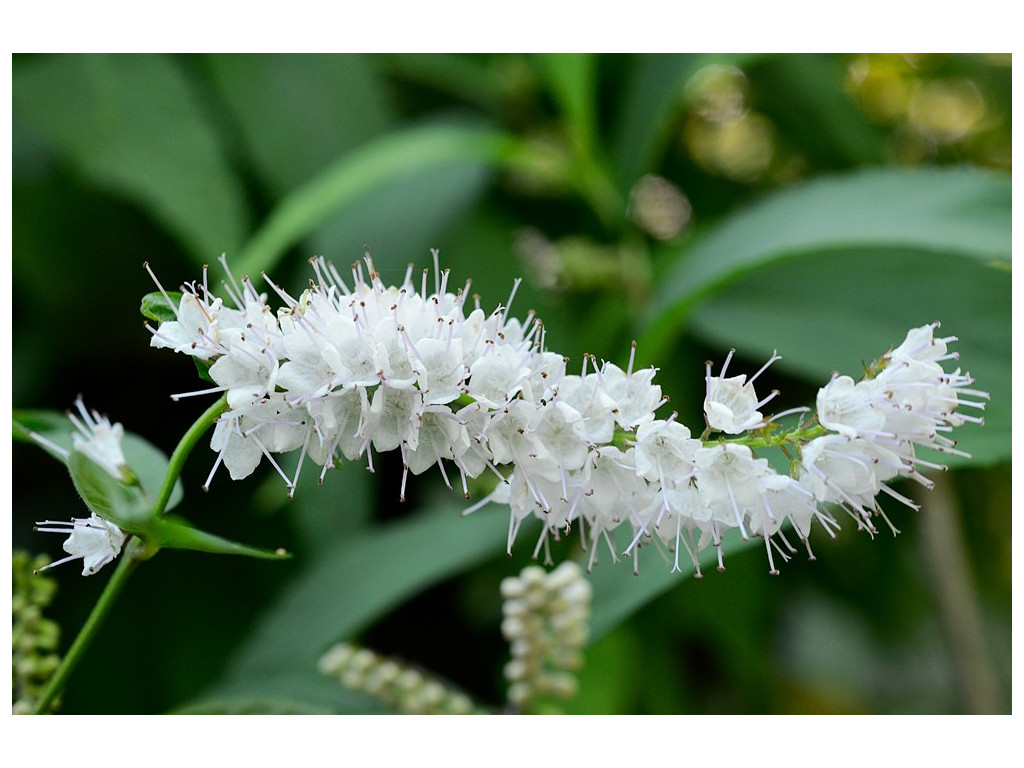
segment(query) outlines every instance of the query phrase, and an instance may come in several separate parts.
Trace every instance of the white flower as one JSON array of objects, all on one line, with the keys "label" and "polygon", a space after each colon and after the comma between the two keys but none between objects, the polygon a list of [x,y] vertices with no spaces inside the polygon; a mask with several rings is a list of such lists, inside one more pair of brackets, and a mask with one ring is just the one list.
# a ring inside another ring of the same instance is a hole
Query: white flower
[{"label": "white flower", "polygon": [[233,480],[244,479],[256,469],[262,457],[266,457],[285,481],[290,490],[294,488],[294,482],[287,477],[270,454],[276,452],[287,452],[303,446],[311,429],[311,418],[305,410],[294,408],[278,395],[255,404],[245,410],[225,413],[218,420],[211,439],[211,447],[219,455],[203,488],[208,488],[214,474],[222,461],[227,467]]},{"label": "white flower", "polygon": [[[958,354],[948,352],[947,344],[956,340],[956,337],[935,338],[933,332],[940,324],[934,323],[909,331],[903,343],[883,357],[884,367],[876,378],[893,408],[904,413],[887,412],[887,427],[896,433],[898,439],[911,440],[939,451],[950,450],[955,443],[947,438],[935,434],[968,421],[983,425],[984,419],[957,411],[959,406],[967,406],[983,410],[989,393],[968,388],[975,380],[958,368],[949,374],[940,365],[941,361],[958,359]],[[962,395],[971,396],[977,400],[964,400]]]},{"label": "white flower", "polygon": [[700,566],[696,556],[699,547],[693,538],[693,531],[708,527],[710,512],[694,482],[688,480],[673,487],[663,485],[656,490],[656,496],[649,507],[642,515],[644,525],[635,537],[631,547],[636,545],[644,535],[655,534],[674,553],[673,572],[681,571],[679,563],[680,547],[689,552],[697,579],[702,577]]},{"label": "white flower", "polygon": [[533,426],[534,439],[537,446],[538,458],[549,461],[553,471],[548,474],[553,479],[566,471],[573,471],[583,468],[589,449],[585,434],[582,415],[569,405],[557,400],[539,408]]},{"label": "white flower", "polygon": [[[424,410],[420,417],[416,444],[404,452],[407,468],[415,475],[421,474],[436,463],[444,473],[441,460],[445,459],[457,462],[470,447],[470,439],[466,428],[448,408],[429,404]],[[445,476],[446,484],[451,487]]]},{"label": "white flower", "polygon": [[687,481],[694,471],[694,458],[696,451],[702,447],[701,442],[691,437],[690,429],[674,420],[657,420],[641,425],[637,430],[635,443],[636,467],[637,473],[651,481],[657,481],[663,486],[673,486]]},{"label": "white flower", "polygon": [[72,434],[73,450],[82,453],[105,470],[112,477],[122,482],[130,483],[133,477],[123,453],[121,445],[125,431],[120,423],[111,424],[108,418],[86,409],[80,395],[74,403],[81,416],[81,421],[72,413],[67,414],[79,432]]},{"label": "white flower", "polygon": [[761,497],[765,489],[765,479],[773,473],[766,459],[755,458],[749,447],[722,442],[711,447],[697,449],[695,453],[696,481],[701,497],[711,513],[711,522],[726,526],[739,528],[744,538],[748,536],[744,523],[744,518],[759,507]]},{"label": "white flower", "polygon": [[93,575],[119,554],[126,538],[124,531],[93,513],[89,519],[73,519],[69,522],[45,521],[36,523],[35,531],[64,534],[71,533],[62,546],[69,556],[48,565],[39,570],[45,570],[76,559],[83,559],[83,576]]},{"label": "white flower", "polygon": [[613,364],[606,362],[602,367],[600,372],[603,391],[616,405],[615,419],[620,426],[626,429],[631,429],[654,419],[654,411],[665,402],[660,386],[651,383],[657,370],[653,367],[637,371],[633,370],[636,348],[635,342],[632,347],[628,365],[625,371]]},{"label": "white flower", "polygon": [[805,487],[788,475],[774,474],[764,478],[764,492],[762,498],[762,508],[752,510],[750,517],[751,533],[768,537],[778,532],[784,520],[788,519],[801,540],[806,541],[810,533],[810,527],[813,520],[818,519],[832,536],[829,524],[835,522],[822,513],[813,494]]},{"label": "white flower", "polygon": [[[799,537],[811,551],[807,540],[812,520],[817,517],[830,534],[829,522],[833,522],[820,512],[814,496],[789,475],[771,474],[763,479],[763,488],[760,508],[754,507],[749,512],[748,524],[752,535],[761,536],[765,539],[765,546],[771,574],[777,575],[773,554],[773,536],[779,535],[789,552],[795,551],[781,533],[783,522],[788,519]],[[779,552],[785,561],[789,559],[788,553],[780,548]]]},{"label": "white flower", "polygon": [[363,436],[364,426],[369,420],[370,404],[364,389],[356,387],[310,401],[306,408],[314,422],[317,441],[309,448],[312,459],[326,468],[332,467],[336,449],[348,460],[355,460],[361,457],[369,444],[370,439]]},{"label": "white flower", "polygon": [[372,439],[373,446],[379,453],[397,449],[403,442],[414,450],[418,441],[419,414],[422,410],[422,397],[417,390],[394,389],[384,385],[376,389],[372,399],[367,422],[364,426],[364,435]]},{"label": "white flower", "polygon": [[257,340],[243,334],[231,347],[232,353],[223,355],[217,359],[209,369],[210,377],[227,392],[228,404],[234,409],[243,410],[258,403],[269,393],[274,391],[279,369],[278,361],[271,350]]},{"label": "white flower", "polygon": [[819,390],[816,403],[818,421],[826,428],[838,432],[846,437],[875,436],[883,432],[886,419],[884,414],[874,404],[878,396],[878,386],[874,378],[855,383],[851,377],[834,375],[828,384]]},{"label": "white flower", "polygon": [[724,378],[735,350],[730,350],[718,376],[711,376],[711,362],[706,363],[706,395],[704,403],[704,411],[707,424],[711,429],[731,434],[738,434],[764,425],[765,421],[758,409],[776,396],[778,392],[774,391],[767,397],[759,401],[754,390],[753,381],[780,357],[775,352],[767,363],[747,381],[746,375]]},{"label": "white flower", "polygon": [[598,445],[611,442],[614,436],[615,426],[615,416],[618,406],[605,392],[602,386],[599,374],[592,373],[586,376],[568,375],[563,377],[557,387],[557,396],[561,402],[571,406],[581,414],[585,437],[591,444]]},{"label": "white flower", "polygon": [[[238,309],[224,307],[222,299],[212,295],[207,286],[207,271],[204,267],[203,284],[199,288],[193,284],[184,286],[181,298],[176,307],[147,264],[144,265],[175,315],[175,320],[161,323],[158,329],[149,328],[153,335],[151,346],[159,348],[169,348],[202,360],[211,360],[228,351],[221,342],[221,329],[242,329],[261,326],[268,322],[269,311],[265,304],[265,298],[257,294],[247,280],[242,289],[236,284],[227,287]],[[227,270],[223,255],[221,260]]]},{"label": "white flower", "polygon": [[533,424],[537,416],[536,406],[520,399],[516,399],[503,408],[491,414],[490,421],[483,433],[486,438],[495,464],[523,464],[536,457],[543,447],[537,443],[533,434]]},{"label": "white flower", "polygon": [[417,375],[417,382],[422,393],[424,405],[434,405],[445,404],[457,399],[461,393],[466,375],[461,339],[445,339],[420,339],[410,350],[415,358],[412,366]]},{"label": "white flower", "polygon": [[455,416],[466,429],[466,435],[468,439],[468,447],[458,458],[456,463],[467,477],[476,477],[482,474],[484,470],[490,468],[497,476],[501,477],[500,472],[494,467],[492,455],[484,431],[490,423],[491,417],[485,408],[479,403],[472,403],[458,410]]},{"label": "white flower", "polygon": [[530,371],[525,364],[529,357],[510,345],[495,346],[491,343],[471,364],[468,385],[469,394],[477,401],[493,408],[503,406],[517,395]]},{"label": "white flower", "polygon": [[936,363],[902,359],[891,362],[874,380],[880,393],[876,407],[885,417],[885,430],[898,440],[904,440],[941,450],[951,442],[936,434],[967,421],[982,422],[980,418],[957,412],[958,406],[966,404],[983,410],[985,403],[978,401],[965,401],[960,399],[958,389],[987,399],[987,394],[965,389],[973,380],[960,374],[959,369],[949,375]]},{"label": "white flower", "polygon": [[819,436],[803,446],[801,473],[798,479],[801,485],[810,491],[818,501],[836,504],[848,512],[857,522],[859,527],[875,532],[871,517],[881,511],[875,497],[881,492],[885,492],[911,507],[916,507],[912,502],[891,490],[883,481],[904,473],[911,474],[899,455],[880,443],[864,438],[849,438],[838,434]]},{"label": "white flower", "polygon": [[[552,534],[557,539],[559,530],[572,522],[574,512],[568,503],[559,498],[562,491],[561,487],[554,482],[539,478],[532,477],[517,464],[517,469],[510,474],[506,483],[499,484],[493,493],[479,504],[491,501],[508,505],[511,513],[507,544],[507,552],[511,554],[513,545],[523,521],[532,515],[538,518],[542,523],[543,527],[535,549],[535,554]],[[553,515],[553,507],[550,498],[561,505]],[[479,507],[474,506],[465,512],[470,512]]]},{"label": "white flower", "polygon": [[653,490],[645,480],[637,474],[633,449],[623,451],[614,447],[604,447],[591,452],[586,463],[581,480],[583,485],[577,496],[576,515],[584,520],[589,527],[588,537],[591,548],[588,569],[593,567],[601,537],[606,540],[615,560],[615,553],[610,535],[621,523],[629,521],[639,528],[641,524],[641,513],[651,505]]},{"label": "white flower", "polygon": [[175,312],[177,320],[162,323],[151,339],[151,346],[158,348],[166,347],[202,360],[208,360],[223,353],[219,345],[218,319],[223,303],[220,298],[205,299],[193,292],[185,291]]},{"label": "white flower", "polygon": [[902,343],[884,357],[892,361],[909,360],[922,362],[926,361],[937,362],[947,359],[956,359],[956,354],[947,354],[947,343],[955,341],[957,337],[950,337],[939,339],[934,338],[934,332],[939,326],[937,322],[910,330]]},{"label": "white flower", "polygon": [[529,350],[529,373],[522,389],[524,398],[537,402],[553,399],[559,391],[561,384],[565,378],[566,358],[558,354],[544,351],[535,347]]}]

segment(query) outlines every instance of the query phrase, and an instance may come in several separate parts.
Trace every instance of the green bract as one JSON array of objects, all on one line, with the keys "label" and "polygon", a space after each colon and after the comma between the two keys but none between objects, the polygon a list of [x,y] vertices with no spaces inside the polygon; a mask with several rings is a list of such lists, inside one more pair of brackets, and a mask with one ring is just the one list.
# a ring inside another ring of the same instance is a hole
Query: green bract
[{"label": "green bract", "polygon": [[[143,316],[150,320],[157,322],[174,321],[177,317],[177,310],[182,294],[178,292],[168,292],[166,296],[159,291],[149,293],[143,296],[140,310]],[[168,299],[175,303],[170,303]]]}]

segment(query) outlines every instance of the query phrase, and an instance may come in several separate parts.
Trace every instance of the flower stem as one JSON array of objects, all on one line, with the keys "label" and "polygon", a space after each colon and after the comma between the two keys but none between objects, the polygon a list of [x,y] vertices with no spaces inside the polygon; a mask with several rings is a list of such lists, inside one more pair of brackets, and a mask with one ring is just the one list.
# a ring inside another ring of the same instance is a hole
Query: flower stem
[{"label": "flower stem", "polygon": [[163,514],[185,462],[192,449],[205,432],[228,407],[226,393],[205,411],[189,429],[182,438],[172,454],[170,458],[167,471],[153,510],[154,516]]},{"label": "flower stem", "polygon": [[54,699],[61,693],[68,678],[80,660],[126,583],[129,576],[140,560],[136,555],[138,550],[133,546],[133,551],[125,553],[83,627],[48,683],[33,710],[33,714],[43,714],[47,713]]}]

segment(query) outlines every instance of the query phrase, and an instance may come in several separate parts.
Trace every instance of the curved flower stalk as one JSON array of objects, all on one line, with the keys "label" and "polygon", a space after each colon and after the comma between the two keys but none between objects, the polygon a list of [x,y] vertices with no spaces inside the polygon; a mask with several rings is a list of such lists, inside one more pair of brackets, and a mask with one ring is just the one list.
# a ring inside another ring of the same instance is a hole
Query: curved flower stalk
[{"label": "curved flower stalk", "polygon": [[347,643],[338,643],[330,648],[319,660],[318,666],[320,673],[334,678],[351,690],[363,692],[381,701],[399,713],[423,715],[430,714],[486,714],[466,694],[452,688],[445,682],[399,660],[385,658],[370,650]]},{"label": "curved flower stalk", "polygon": [[[706,371],[705,429],[698,440],[673,414],[660,420],[655,413],[666,401],[651,368],[635,369],[635,344],[625,369],[585,356],[578,374],[567,371],[567,359],[545,348],[543,324],[531,314],[521,321],[509,314],[517,284],[506,302],[489,313],[469,298],[469,283],[453,291],[446,271],[415,280],[411,266],[400,286],[384,285],[368,255],[346,279],[324,258],[311,259],[315,279],[297,299],[266,279],[284,305],[275,312],[247,279],[224,284],[232,307],[210,292],[206,279],[173,297],[160,287],[167,312],[152,336],[152,345],[191,355],[206,366],[214,387],[174,397],[225,392],[229,409],[220,416],[210,445],[217,454],[207,485],[223,463],[233,479],[245,478],[265,459],[279,472],[291,496],[307,460],[320,467],[320,481],[339,459],[365,461],[372,471],[374,452],[399,451],[405,468],[399,495],[404,498],[407,477],[437,466],[450,489],[456,482],[469,499],[468,480],[490,472],[500,479],[494,492],[466,510],[466,514],[492,501],[510,506],[509,550],[525,520],[536,517],[543,524],[534,555],[576,525],[590,553],[590,567],[605,544],[615,560],[620,551],[614,536],[621,525],[631,533],[625,555],[650,542],[668,547],[677,570],[681,551],[687,551],[699,577],[698,550],[719,546],[727,530],[764,538],[771,573],[776,573],[775,553],[786,559],[797,550],[782,533],[785,522],[805,545],[814,520],[831,536],[839,526],[834,510],[848,514],[860,528],[874,534],[880,492],[915,506],[888,484],[899,477],[929,485],[919,469],[938,467],[916,456],[917,447],[958,454],[950,429],[981,418],[961,413],[961,407],[984,408],[985,393],[970,389],[970,375],[943,369],[953,337],[936,338],[937,323],[910,330],[905,340],[874,363],[860,383],[838,374],[819,392],[815,419],[787,430],[777,425],[780,414],[766,418],[760,411],[777,393],[759,399],[753,383],[779,357],[775,353],[756,375],[725,378],[732,352],[717,377]],[[791,472],[780,475],[760,453],[769,448],[781,448],[790,458]],[[300,450],[295,475],[286,475],[274,455]]]}]

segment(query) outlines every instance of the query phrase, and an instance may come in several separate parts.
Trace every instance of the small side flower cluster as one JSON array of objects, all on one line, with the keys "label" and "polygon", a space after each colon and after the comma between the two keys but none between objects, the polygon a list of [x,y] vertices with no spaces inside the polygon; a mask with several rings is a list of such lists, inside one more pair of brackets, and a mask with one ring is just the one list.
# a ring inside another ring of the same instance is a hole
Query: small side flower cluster
[{"label": "small side flower cluster", "polygon": [[337,679],[348,688],[366,693],[403,714],[480,714],[471,699],[463,693],[450,689],[446,685],[414,668],[397,661],[384,658],[370,650],[345,643],[339,643],[327,651],[318,663],[321,673]]},{"label": "small side flower cluster", "polygon": [[[34,440],[67,460],[72,452],[81,452],[120,482],[130,483],[135,479],[127,463],[121,447],[124,431],[120,423],[111,424],[108,418],[93,411],[87,411],[80,396],[75,402],[80,418],[69,412],[69,416],[77,431],[72,434],[72,448],[70,452],[37,434],[30,433]],[[38,569],[45,570],[79,558],[83,561],[83,576],[93,575],[119,555],[126,538],[125,533],[115,525],[92,513],[89,518],[74,518],[69,522],[48,520],[37,522],[34,530],[69,536],[62,546],[69,556]]]},{"label": "small side flower cluster", "polygon": [[[907,478],[929,488],[933,485],[918,468],[945,469],[916,455],[917,446],[964,456],[946,434],[967,421],[982,424],[983,419],[957,411],[962,405],[982,409],[988,394],[968,388],[974,381],[958,369],[948,374],[939,363],[958,357],[947,350],[954,337],[936,338],[936,323],[911,330],[903,342],[872,365],[860,382],[837,374],[818,392],[816,423],[787,431],[772,429],[767,423],[757,410],[778,393],[760,401],[744,377],[723,378],[729,359],[717,378],[707,371],[706,436],[715,431],[731,434],[753,429],[752,438],[734,442],[723,440],[710,444],[693,441],[677,426],[675,439],[663,438],[648,447],[638,431],[637,452],[647,454],[643,466],[656,467],[662,498],[651,528],[678,553],[680,544],[690,552],[699,576],[695,552],[712,542],[717,548],[726,529],[737,527],[745,539],[750,535],[764,537],[771,573],[776,573],[772,544],[785,559],[794,550],[780,530],[786,519],[805,546],[814,519],[832,536],[839,526],[830,511],[838,508],[849,514],[860,528],[875,534],[874,516],[885,516],[876,499],[882,492],[916,509],[916,505],[886,484],[897,478]],[[790,459],[790,474],[779,474],[752,449],[774,447],[785,449]]]},{"label": "small side flower cluster", "polygon": [[503,613],[502,632],[510,644],[512,658],[503,671],[509,683],[509,703],[519,708],[527,707],[538,699],[549,698],[568,699],[575,695],[578,683],[576,675],[583,663],[582,652],[588,638],[588,626],[592,589],[579,565],[571,561],[565,561],[549,573],[538,566],[528,566],[517,576],[502,580]]},{"label": "small side flower cluster", "polygon": [[[817,418],[786,430],[762,410],[778,393],[758,398],[753,383],[779,356],[774,355],[757,374],[726,377],[732,352],[716,377],[706,368],[705,429],[698,439],[672,415],[662,420],[655,413],[666,401],[651,368],[634,369],[635,345],[626,369],[585,356],[579,373],[569,373],[566,359],[545,349],[543,325],[530,313],[523,322],[509,315],[513,297],[489,314],[469,298],[469,283],[452,293],[446,272],[437,272],[430,291],[426,271],[416,286],[411,266],[400,286],[385,285],[369,257],[351,269],[351,285],[322,257],[311,261],[316,280],[296,299],[266,279],[285,304],[275,314],[248,279],[224,284],[233,308],[211,293],[206,282],[186,286],[176,301],[157,284],[176,317],[152,329],[152,345],[188,354],[205,366],[215,387],[185,394],[226,393],[228,408],[218,422],[210,444],[217,456],[206,485],[223,463],[234,480],[248,476],[265,457],[293,491],[306,460],[321,466],[320,480],[338,459],[365,460],[372,471],[374,452],[399,450],[405,470],[399,495],[404,497],[407,476],[438,466],[450,489],[447,466],[456,468],[468,499],[468,480],[491,471],[499,480],[496,490],[466,512],[493,501],[510,506],[509,549],[526,519],[539,519],[543,527],[534,554],[575,526],[594,563],[600,541],[606,542],[614,560],[622,549],[615,536],[621,525],[631,532],[624,554],[635,554],[645,542],[661,543],[674,553],[673,567],[678,570],[680,550],[687,550],[699,577],[698,551],[710,545],[720,548],[726,530],[764,538],[771,572],[776,573],[773,549],[785,558],[795,550],[781,532],[785,520],[805,544],[815,519],[831,536],[839,526],[831,511],[839,507],[872,534],[880,492],[914,505],[886,484],[899,476],[929,485],[919,469],[938,466],[916,457],[917,447],[957,453],[949,430],[978,418],[960,413],[961,406],[982,408],[987,394],[969,389],[974,380],[959,371],[943,371],[951,338],[935,337],[936,323],[911,330],[904,342],[873,364],[861,382],[837,374],[819,394]],[[756,451],[779,447],[790,457],[790,472],[781,475]],[[301,450],[294,475],[288,477],[273,455]]]}]

